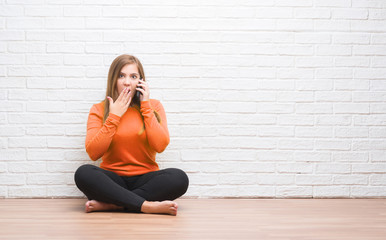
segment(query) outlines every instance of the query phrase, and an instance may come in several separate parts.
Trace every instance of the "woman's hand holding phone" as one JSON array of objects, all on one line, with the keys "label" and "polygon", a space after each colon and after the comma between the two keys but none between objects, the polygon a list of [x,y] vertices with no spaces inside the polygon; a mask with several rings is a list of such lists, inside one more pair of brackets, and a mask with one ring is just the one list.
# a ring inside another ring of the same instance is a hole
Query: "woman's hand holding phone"
[{"label": "woman's hand holding phone", "polygon": [[109,104],[110,113],[112,113],[120,117],[125,113],[128,108],[130,104],[132,99],[130,96],[130,88],[125,88],[120,94],[118,98],[114,103],[113,99],[109,96],[107,97],[109,101],[110,105]]},{"label": "woman's hand holding phone", "polygon": [[149,92],[149,88],[147,82],[143,81],[145,80],[140,79],[138,84],[137,85],[136,89],[138,94],[139,91],[140,93],[140,101],[148,101],[149,99],[150,94]]}]

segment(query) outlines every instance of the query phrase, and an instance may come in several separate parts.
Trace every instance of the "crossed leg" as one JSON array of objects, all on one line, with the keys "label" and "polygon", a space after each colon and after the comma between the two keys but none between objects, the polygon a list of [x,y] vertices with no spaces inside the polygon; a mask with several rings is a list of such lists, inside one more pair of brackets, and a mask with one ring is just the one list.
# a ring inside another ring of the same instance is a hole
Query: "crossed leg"
[{"label": "crossed leg", "polygon": [[183,195],[187,189],[189,180],[186,174],[181,170],[172,168],[148,173],[140,176],[130,177],[122,177],[110,171],[104,170],[89,163],[78,168],[75,174],[75,182],[79,189],[87,196],[89,200],[85,205],[85,212],[102,211],[108,211],[125,210],[131,212],[156,213],[161,213],[173,215],[177,214],[178,205],[173,200]]}]

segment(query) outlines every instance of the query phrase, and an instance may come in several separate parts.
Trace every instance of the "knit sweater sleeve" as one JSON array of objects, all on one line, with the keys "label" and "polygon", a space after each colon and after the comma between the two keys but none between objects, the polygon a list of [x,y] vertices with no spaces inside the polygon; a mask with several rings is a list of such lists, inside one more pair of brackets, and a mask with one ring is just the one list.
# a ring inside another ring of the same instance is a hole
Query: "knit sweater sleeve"
[{"label": "knit sweater sleeve", "polygon": [[166,115],[163,107],[161,103],[157,100],[152,99],[148,101],[142,101],[140,110],[143,117],[144,117],[144,121],[146,133],[149,145],[154,150],[159,153],[163,152],[169,143],[170,141],[169,132],[168,132]]},{"label": "knit sweater sleeve", "polygon": [[118,125],[120,121],[120,117],[114,114],[110,113],[108,117],[103,124],[103,108],[99,108],[95,104],[91,109],[89,115],[87,125],[87,130],[86,139],[85,143],[86,151],[91,159],[95,161],[102,157],[109,147],[111,143],[113,137],[116,132]]}]

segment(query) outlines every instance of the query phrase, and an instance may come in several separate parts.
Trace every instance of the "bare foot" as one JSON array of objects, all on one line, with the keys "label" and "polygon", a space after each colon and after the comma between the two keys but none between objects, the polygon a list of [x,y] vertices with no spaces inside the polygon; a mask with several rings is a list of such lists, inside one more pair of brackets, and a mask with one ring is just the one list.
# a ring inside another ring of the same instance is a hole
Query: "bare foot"
[{"label": "bare foot", "polygon": [[178,204],[176,202],[170,201],[161,201],[163,202],[155,201],[153,202],[149,201],[145,201],[142,206],[141,209],[142,212],[147,213],[148,213],[169,214],[175,216],[177,215]]},{"label": "bare foot", "polygon": [[98,201],[94,200],[89,200],[91,201],[86,202],[85,207],[85,212],[88,213],[95,211],[114,211],[123,209],[123,207],[118,206],[114,204],[111,204]]}]

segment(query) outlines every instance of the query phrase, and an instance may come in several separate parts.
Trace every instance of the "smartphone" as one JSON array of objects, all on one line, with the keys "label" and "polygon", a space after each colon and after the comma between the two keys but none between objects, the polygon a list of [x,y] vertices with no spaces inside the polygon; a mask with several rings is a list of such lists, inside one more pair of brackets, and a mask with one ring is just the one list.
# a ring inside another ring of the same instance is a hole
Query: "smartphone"
[{"label": "smartphone", "polygon": [[[137,97],[139,101],[140,100],[140,96],[143,94],[139,91],[136,91],[136,99]],[[139,88],[143,89],[142,88],[142,87],[139,86]],[[139,79],[142,80],[144,79]]]}]

